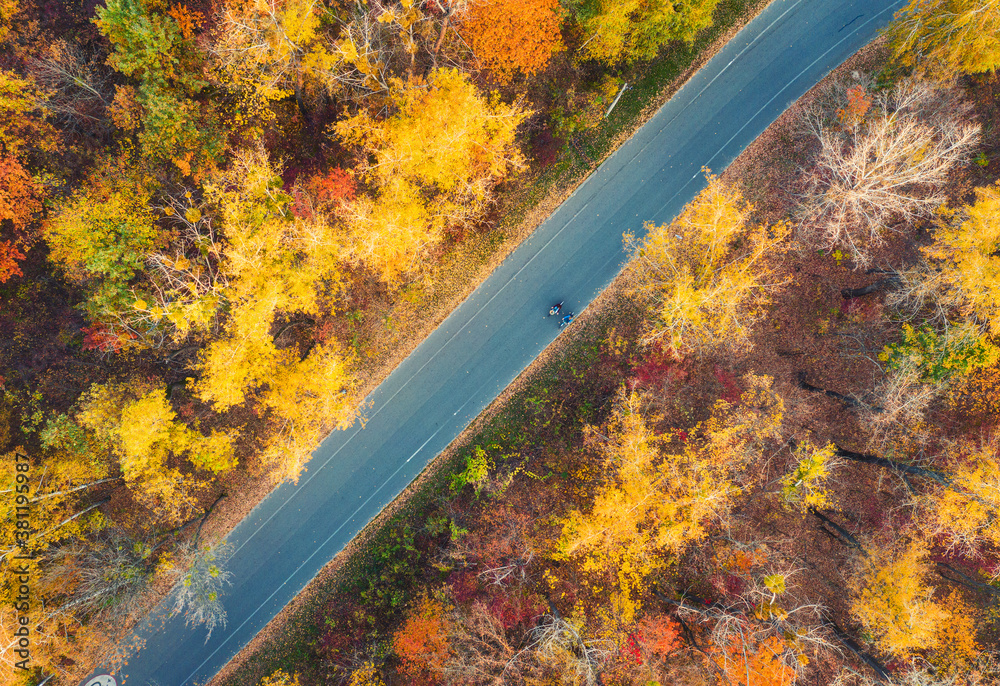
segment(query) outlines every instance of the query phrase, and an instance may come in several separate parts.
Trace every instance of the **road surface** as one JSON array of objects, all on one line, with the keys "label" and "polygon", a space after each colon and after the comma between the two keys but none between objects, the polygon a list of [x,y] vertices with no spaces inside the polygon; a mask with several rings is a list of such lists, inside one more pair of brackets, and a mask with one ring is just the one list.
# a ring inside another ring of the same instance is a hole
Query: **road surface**
[{"label": "road surface", "polygon": [[331,434],[316,451],[299,483],[279,486],[235,528],[228,539],[235,549],[228,565],[235,581],[223,600],[229,616],[227,629],[217,629],[206,644],[204,629],[185,626],[182,617],[168,617],[168,605],[163,605],[137,631],[146,642],[116,677],[129,686],[185,686],[207,682],[283,608],[345,545],[425,468],[558,334],[556,319],[541,317],[552,303],[565,300],[565,308],[579,314],[618,274],[623,264],[622,234],[628,229],[640,233],[644,221],[668,222],[704,187],[703,166],[721,171],[790,105],[832,69],[876,36],[902,0],[776,0],[719,52],[657,114],[599,168],[557,210],[372,393],[365,426]]}]

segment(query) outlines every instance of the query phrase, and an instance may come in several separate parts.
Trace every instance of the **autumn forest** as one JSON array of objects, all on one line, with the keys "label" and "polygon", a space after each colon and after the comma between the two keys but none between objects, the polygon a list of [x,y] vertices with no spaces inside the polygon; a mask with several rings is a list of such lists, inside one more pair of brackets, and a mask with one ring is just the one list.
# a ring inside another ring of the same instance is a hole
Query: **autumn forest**
[{"label": "autumn forest", "polygon": [[[727,170],[705,170],[708,185],[669,226],[638,226],[621,238],[631,258],[623,274],[506,400],[438,461],[416,490],[365,533],[355,552],[310,587],[278,633],[214,681],[235,686],[649,684],[983,686],[1000,681],[1000,340],[1000,7],[989,0],[912,0],[884,34],[797,103]],[[168,592],[196,631],[224,627],[226,531],[276,483],[296,480],[323,435],[364,418],[363,397],[524,234],[521,229],[643,120],[642,106],[606,116],[627,81],[649,89],[647,109],[763,5],[705,0],[194,0],[0,0],[0,474],[3,480],[0,632],[3,684],[74,684],[111,655],[131,624]],[[32,664],[18,667],[16,627],[26,616],[32,628]],[[19,607],[16,570],[24,566],[41,600]]]}]

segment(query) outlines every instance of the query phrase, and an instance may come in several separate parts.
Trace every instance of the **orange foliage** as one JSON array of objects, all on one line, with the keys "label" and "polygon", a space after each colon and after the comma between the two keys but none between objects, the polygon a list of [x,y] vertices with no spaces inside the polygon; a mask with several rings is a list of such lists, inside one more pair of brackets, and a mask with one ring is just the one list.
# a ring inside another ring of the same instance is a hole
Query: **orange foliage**
[{"label": "orange foliage", "polygon": [[10,241],[0,241],[0,284],[5,282],[14,276],[23,276],[18,264],[18,260],[22,260],[26,257]]},{"label": "orange foliage", "polygon": [[681,627],[677,621],[663,614],[645,616],[638,624],[637,638],[639,643],[646,652],[661,656],[665,656],[680,646],[681,642]]},{"label": "orange foliage", "polygon": [[444,619],[445,609],[441,603],[424,596],[411,610],[406,620],[393,636],[393,649],[402,662],[404,671],[412,677],[416,678],[426,673],[439,671],[448,659],[450,652],[447,637],[447,626]]},{"label": "orange foliage", "polygon": [[966,673],[979,655],[980,648],[976,641],[976,610],[963,600],[959,591],[953,589],[942,603],[950,614],[949,619],[938,624],[936,631],[936,648],[931,658],[931,662],[937,670],[948,675]]},{"label": "orange foliage", "polygon": [[786,649],[780,638],[773,636],[761,642],[753,652],[736,636],[725,649],[725,659],[721,661],[728,683],[734,686],[786,686],[794,682],[796,675],[795,670],[786,664],[781,657]]},{"label": "orange foliage", "polygon": [[356,196],[357,190],[357,183],[349,171],[337,167],[324,174],[318,174],[309,178],[305,185],[306,190],[314,196],[316,203],[322,206],[332,206],[342,202],[352,201]]},{"label": "orange foliage", "polygon": [[474,5],[470,10],[461,30],[462,36],[469,44],[484,67],[492,72],[500,82],[508,82],[518,71],[525,75],[531,75],[543,70],[552,55],[562,49],[560,30],[561,20],[561,10],[559,0],[492,0],[486,3]]},{"label": "orange foliage", "polygon": [[204,20],[203,14],[199,12],[191,10],[185,5],[174,4],[168,12],[169,16],[173,17],[177,23],[182,35],[185,40],[189,40],[193,37],[194,31],[200,28]]},{"label": "orange foliage", "polygon": [[859,85],[849,88],[846,93],[847,101],[845,107],[837,111],[837,118],[845,128],[851,128],[861,123],[872,104],[872,99],[863,86]]},{"label": "orange foliage", "polygon": [[38,197],[38,190],[32,178],[16,159],[10,157],[0,158],[0,224],[10,221],[15,232],[22,234],[41,208],[41,203]]}]

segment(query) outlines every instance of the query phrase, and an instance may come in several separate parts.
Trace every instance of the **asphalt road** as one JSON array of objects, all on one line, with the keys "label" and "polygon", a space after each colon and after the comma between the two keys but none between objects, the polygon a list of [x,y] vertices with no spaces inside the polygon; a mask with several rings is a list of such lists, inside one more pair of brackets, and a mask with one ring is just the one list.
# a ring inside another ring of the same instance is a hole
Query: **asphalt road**
[{"label": "asphalt road", "polygon": [[330,435],[316,451],[299,483],[279,486],[234,529],[229,539],[235,550],[228,564],[235,580],[224,599],[229,624],[205,642],[205,632],[160,608],[137,631],[145,643],[116,678],[130,686],[183,686],[207,682],[283,608],[372,518],[396,497],[559,333],[555,318],[542,318],[550,304],[565,299],[567,309],[579,313],[617,276],[624,261],[621,236],[626,229],[641,232],[643,221],[668,222],[704,187],[703,165],[720,172],[793,102],[831,70],[876,36],[903,0],[776,0],[737,36],[565,202],[370,395],[367,424]]}]

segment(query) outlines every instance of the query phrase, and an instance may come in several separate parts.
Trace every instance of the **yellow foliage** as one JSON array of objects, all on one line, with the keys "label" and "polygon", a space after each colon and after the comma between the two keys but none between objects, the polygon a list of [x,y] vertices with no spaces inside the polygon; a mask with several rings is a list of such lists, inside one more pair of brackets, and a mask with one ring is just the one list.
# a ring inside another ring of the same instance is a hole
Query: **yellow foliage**
[{"label": "yellow foliage", "polygon": [[950,486],[937,486],[920,495],[917,501],[923,515],[920,520],[932,535],[942,536],[947,544],[974,554],[984,545],[1000,545],[1000,462],[997,457],[997,445],[993,442],[984,442],[980,444],[959,444],[950,448],[956,458]]},{"label": "yellow foliage", "polygon": [[300,361],[297,354],[283,353],[275,369],[270,386],[261,399],[273,411],[276,421],[275,431],[263,453],[263,459],[278,466],[277,478],[297,479],[304,463],[323,437],[334,427],[343,429],[354,420],[357,410],[357,402],[352,392],[356,384],[347,357],[333,341],[315,348],[306,359]]},{"label": "yellow foliage", "polygon": [[1000,7],[990,0],[911,0],[908,5],[897,12],[894,23],[887,31],[896,58],[904,65],[921,67],[936,74],[951,77],[957,72],[973,73],[994,72],[1000,64]]},{"label": "yellow foliage", "polygon": [[976,626],[977,610],[964,601],[959,591],[953,589],[944,600],[943,604],[950,614],[950,618],[938,627],[935,642],[936,648],[930,659],[935,668],[945,675],[954,675],[967,673],[970,667],[975,664],[980,653],[980,647],[976,640]]},{"label": "yellow foliage", "polygon": [[192,494],[197,481],[170,464],[174,456],[186,455],[195,466],[218,473],[232,468],[236,463],[230,434],[214,432],[207,437],[177,421],[163,388],[151,388],[145,384],[109,384],[92,386],[80,399],[77,423],[108,443],[118,456],[123,479],[138,500],[160,514],[167,520],[179,520],[198,506]]},{"label": "yellow foliage", "polygon": [[[207,187],[206,192],[217,204],[225,241],[220,268],[220,282],[226,284],[217,294],[229,304],[229,316],[222,335],[204,350],[200,359],[201,377],[193,386],[198,397],[223,410],[245,402],[248,394],[273,378],[280,360],[270,332],[276,315],[297,312],[316,313],[319,291],[336,286],[340,278],[339,266],[340,240],[334,228],[319,214],[309,219],[293,216],[290,209],[291,198],[281,190],[281,179],[263,149],[238,154],[232,170]],[[339,386],[330,388],[331,394],[340,390]]]},{"label": "yellow foliage", "polygon": [[581,49],[581,57],[596,59],[609,64],[653,58],[662,46],[674,40],[693,41],[699,31],[711,25],[713,12],[718,0],[696,0],[685,3],[675,3],[668,0],[585,0],[577,14],[577,20],[587,38]]},{"label": "yellow foliage", "polygon": [[269,102],[290,96],[306,77],[315,78],[315,72],[326,66],[327,53],[319,43],[317,31],[321,22],[315,0],[249,0],[239,3],[227,3],[222,18],[222,28],[212,51],[217,72],[223,85],[241,93],[242,104],[256,110],[266,108]]},{"label": "yellow foliage", "polygon": [[297,673],[290,674],[284,670],[278,670],[273,673],[261,681],[259,686],[300,686],[300,682]]},{"label": "yellow foliage", "polygon": [[630,232],[623,238],[633,254],[631,269],[636,281],[633,293],[648,301],[652,316],[645,342],[661,341],[678,351],[709,349],[721,344],[738,348],[750,346],[749,326],[764,316],[763,308],[768,302],[767,292],[777,286],[766,258],[782,252],[788,226],[747,228],[745,223],[752,209],[737,190],[728,188],[717,177],[709,175],[707,186],[670,225],[655,226],[646,224],[647,237],[640,241]]},{"label": "yellow foliage", "polygon": [[366,661],[351,673],[350,680],[347,686],[385,686],[385,685],[374,663],[370,661]]},{"label": "yellow foliage", "polygon": [[944,221],[936,228],[934,244],[922,250],[935,267],[935,273],[927,276],[935,283],[930,284],[944,304],[958,307],[967,316],[975,316],[986,322],[993,334],[1000,334],[1000,257],[996,254],[1000,245],[1000,185],[976,188],[976,200],[970,205],[964,206],[957,211],[943,210]]},{"label": "yellow foliage", "polygon": [[925,579],[930,570],[927,560],[928,551],[924,542],[914,541],[900,551],[878,550],[861,562],[861,566],[849,581],[851,596],[851,614],[874,638],[880,649],[897,656],[906,656],[918,650],[933,648],[938,638],[938,627],[951,618],[949,612],[933,600],[933,589],[926,585]]},{"label": "yellow foliage", "polygon": [[747,462],[756,445],[780,426],[781,402],[769,391],[770,379],[750,376],[750,388],[738,404],[719,402],[712,417],[699,428],[699,438],[689,438],[680,451],[667,446],[670,436],[659,434],[652,428],[658,418],[644,415],[642,395],[621,390],[602,450],[609,474],[606,482],[599,487],[590,512],[572,511],[562,520],[562,533],[553,555],[557,560],[581,556],[583,571],[599,579],[610,573],[616,577],[616,589],[612,601],[625,621],[630,621],[639,608],[635,598],[644,578],[681,553],[691,543],[705,538],[711,520],[725,517],[734,497],[741,491],[731,476]]},{"label": "yellow foliage", "polygon": [[361,165],[362,174],[374,191],[373,197],[357,200],[347,212],[351,256],[390,282],[398,280],[440,239],[444,228],[450,225],[462,225],[480,215],[492,197],[492,187],[523,163],[514,146],[515,130],[527,114],[516,106],[506,106],[496,98],[482,98],[465,75],[454,69],[436,69],[425,82],[416,78],[393,94],[396,114],[381,122],[365,112],[336,124],[335,132],[345,145],[359,147],[365,157]]},{"label": "yellow foliage", "polygon": [[826,484],[836,463],[836,447],[831,443],[819,449],[809,442],[805,441],[798,445],[795,451],[798,462],[796,469],[781,479],[783,501],[787,506],[803,511],[813,508],[824,508],[830,504]]}]

